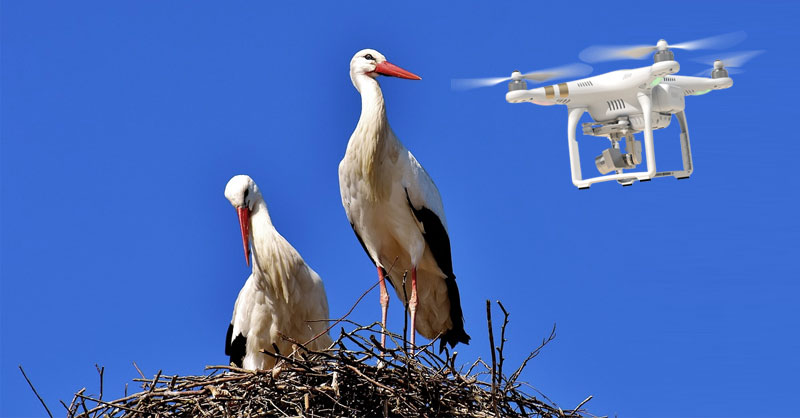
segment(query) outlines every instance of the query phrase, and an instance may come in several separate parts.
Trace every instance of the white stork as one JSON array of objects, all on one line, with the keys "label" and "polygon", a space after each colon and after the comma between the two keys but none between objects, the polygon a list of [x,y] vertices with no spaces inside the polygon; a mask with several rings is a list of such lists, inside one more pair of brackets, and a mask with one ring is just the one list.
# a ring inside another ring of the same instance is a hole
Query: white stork
[{"label": "white stork", "polygon": [[325,333],[306,346],[311,350],[328,349],[332,341],[327,333],[328,303],[323,283],[319,275],[306,264],[299,254],[274,227],[259,189],[249,176],[237,175],[228,182],[224,195],[236,209],[238,214],[245,254],[249,266],[251,258],[250,254],[252,241],[252,273],[241,290],[235,303],[232,320],[227,332],[225,350],[233,365],[253,370],[273,368],[276,359],[260,352],[265,349],[274,352],[272,344],[276,344],[280,353],[286,356],[292,352],[292,344],[281,337],[280,333],[304,344],[322,332]]},{"label": "white stork", "polygon": [[[384,100],[377,78],[382,75],[418,80],[420,77],[388,62],[377,50],[365,49],[355,54],[350,63],[350,78],[361,95],[362,109],[359,121],[349,141],[345,155],[339,166],[339,179],[342,202],[351,225],[362,246],[377,267],[380,284],[380,299],[382,310],[382,323],[385,330],[389,297],[385,283],[387,276],[401,300],[407,294],[411,321],[410,341],[413,347],[415,342],[415,330],[428,339],[440,337],[440,351],[446,344],[469,343],[470,337],[465,333],[459,293],[452,267],[450,242],[441,198],[437,188],[426,171],[397,138],[390,127],[386,116]],[[411,279],[403,292],[402,272],[410,272]],[[385,333],[380,342],[385,345]]]}]

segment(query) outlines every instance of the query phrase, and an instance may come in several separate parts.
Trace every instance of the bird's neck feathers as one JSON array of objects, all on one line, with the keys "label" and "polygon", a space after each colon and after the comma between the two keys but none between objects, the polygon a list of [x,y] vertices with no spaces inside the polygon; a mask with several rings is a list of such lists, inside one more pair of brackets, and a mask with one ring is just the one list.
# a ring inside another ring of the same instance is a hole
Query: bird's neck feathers
[{"label": "bird's neck feathers", "polygon": [[265,203],[263,199],[259,199],[255,204],[251,213],[251,241],[253,256],[253,268],[255,279],[254,285],[258,289],[276,297],[280,297],[288,303],[290,297],[287,285],[281,281],[280,277],[286,277],[291,270],[287,264],[291,257],[285,253],[289,250],[282,244],[286,241],[278,232],[273,225]]},{"label": "bird's neck feathers", "polygon": [[356,86],[361,95],[362,109],[358,123],[348,145],[347,151],[355,160],[354,162],[361,172],[361,176],[371,185],[370,189],[377,192],[388,189],[381,186],[380,171],[377,167],[388,159],[396,160],[398,152],[402,146],[396,138],[389,125],[386,115],[384,100],[379,84],[375,78],[364,75],[356,79]]},{"label": "bird's neck feathers", "polygon": [[385,106],[381,88],[377,80],[369,76],[361,74],[355,80],[355,84],[361,95],[362,110],[356,130],[361,131],[369,136],[375,137],[382,136],[383,132],[388,129],[388,122],[386,117]]},{"label": "bird's neck feathers", "polygon": [[265,202],[263,199],[258,199],[254,204],[251,210],[250,219],[251,241],[252,243],[253,238],[259,236],[263,236],[267,234],[272,234],[275,230]]}]

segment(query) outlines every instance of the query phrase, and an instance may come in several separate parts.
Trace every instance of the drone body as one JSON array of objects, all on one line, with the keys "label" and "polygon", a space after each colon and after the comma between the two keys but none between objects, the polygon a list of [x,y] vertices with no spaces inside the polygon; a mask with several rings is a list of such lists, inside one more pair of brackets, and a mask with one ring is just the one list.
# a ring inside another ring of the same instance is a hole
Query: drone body
[{"label": "drone body", "polygon": [[[540,105],[566,105],[569,111],[568,126],[568,136],[572,177],[573,184],[579,188],[587,188],[593,183],[615,180],[624,185],[631,185],[635,180],[648,181],[655,177],[672,176],[685,179],[692,173],[691,153],[684,109],[684,96],[689,95],[698,95],[732,86],[733,80],[728,77],[708,78],[671,75],[680,70],[679,62],[672,60],[657,62],[650,66],[626,70],[619,70],[596,76],[532,89],[525,89],[524,81],[516,80],[510,82],[506,100],[511,103],[529,102]],[[677,116],[681,126],[681,143],[683,158],[683,170],[657,172],[652,131],[669,126],[673,114]],[[597,168],[604,174],[612,171],[616,173],[586,179],[582,178],[579,150],[575,132],[580,118],[587,111],[595,122],[584,124],[584,134],[608,137],[613,145],[596,159]],[[634,134],[644,132],[646,171],[624,172],[625,169],[635,168],[641,161],[641,145],[634,138]],[[622,153],[619,144],[624,137],[626,144],[626,153]]]},{"label": "drone body", "polygon": [[[511,103],[532,103],[545,106],[564,105],[568,110],[568,140],[572,181],[577,188],[584,189],[595,183],[614,180],[627,187],[637,181],[648,181],[655,177],[673,176],[679,179],[688,178],[693,171],[688,129],[685,113],[685,96],[705,94],[712,90],[729,88],[734,84],[729,75],[745,62],[763,51],[750,51],[732,54],[723,59],[714,59],[709,77],[675,75],[681,68],[670,48],[691,50],[726,46],[744,39],[742,31],[669,46],[663,38],[654,45],[641,45],[630,47],[590,47],[581,52],[580,57],[588,63],[613,59],[642,59],[653,53],[653,64],[645,67],[614,71],[599,75],[537,88],[528,89],[526,80],[541,82],[553,79],[588,74],[592,68],[582,63],[523,74],[515,70],[510,77],[454,80],[452,88],[486,87],[509,81],[505,99]],[[680,125],[680,140],[683,168],[675,171],[657,171],[653,135],[653,131],[668,127],[674,114]],[[595,159],[595,164],[601,176],[583,179],[576,130],[581,117],[587,111],[594,121],[582,124],[583,135],[609,138],[611,146]],[[628,171],[642,163],[642,145],[634,136],[643,133],[646,164],[642,171]],[[711,62],[705,58],[701,62]]]}]

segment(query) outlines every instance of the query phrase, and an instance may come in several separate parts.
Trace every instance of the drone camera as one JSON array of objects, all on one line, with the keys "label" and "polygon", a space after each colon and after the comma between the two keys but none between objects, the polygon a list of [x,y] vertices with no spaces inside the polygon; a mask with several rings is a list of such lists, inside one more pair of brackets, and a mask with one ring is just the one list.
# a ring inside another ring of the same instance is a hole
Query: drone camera
[{"label": "drone camera", "polygon": [[605,174],[618,169],[627,168],[620,150],[616,148],[610,148],[603,151],[600,156],[595,158],[595,163],[599,172]]},{"label": "drone camera", "polygon": [[615,146],[605,150],[599,156],[595,158],[595,163],[599,172],[604,175],[612,171],[633,168],[641,163],[641,142],[636,140],[631,137],[626,142],[626,149],[630,153],[622,153],[620,149]]}]

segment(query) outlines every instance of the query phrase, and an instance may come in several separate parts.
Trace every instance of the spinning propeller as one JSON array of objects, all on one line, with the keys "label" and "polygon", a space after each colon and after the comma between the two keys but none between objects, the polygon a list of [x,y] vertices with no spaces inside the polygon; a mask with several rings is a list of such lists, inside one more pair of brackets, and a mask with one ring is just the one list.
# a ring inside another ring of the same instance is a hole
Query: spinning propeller
[{"label": "spinning propeller", "polygon": [[486,87],[493,86],[506,81],[512,81],[529,80],[537,82],[544,82],[553,79],[569,77],[577,77],[589,74],[592,70],[591,66],[581,63],[577,63],[559,67],[526,73],[515,71],[508,77],[473,78],[467,79],[451,79],[451,88],[455,90],[463,90],[481,87]]},{"label": "spinning propeller", "polygon": [[674,48],[687,50],[710,49],[717,49],[729,47],[743,40],[746,36],[744,32],[740,31],[692,41],[675,44],[669,44],[663,39],[659,40],[655,46],[649,45],[623,46],[592,46],[585,49],[579,54],[580,59],[587,62],[596,62],[620,59],[643,59],[650,55],[653,51],[667,51]]},{"label": "spinning propeller", "polygon": [[764,52],[763,50],[756,50],[752,51],[733,52],[720,56],[719,55],[703,57],[695,59],[693,60],[707,65],[713,66],[694,75],[696,76],[707,76],[715,70],[724,69],[730,74],[741,73],[745,71],[741,67],[748,61],[754,57]]}]

